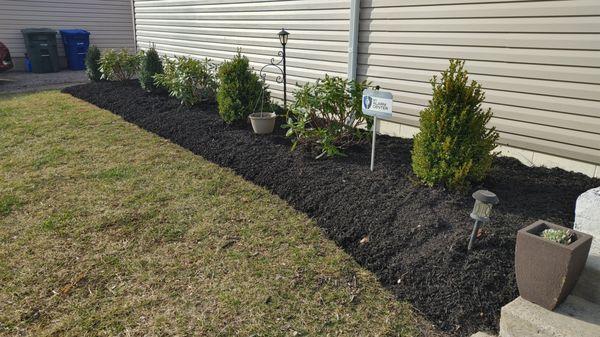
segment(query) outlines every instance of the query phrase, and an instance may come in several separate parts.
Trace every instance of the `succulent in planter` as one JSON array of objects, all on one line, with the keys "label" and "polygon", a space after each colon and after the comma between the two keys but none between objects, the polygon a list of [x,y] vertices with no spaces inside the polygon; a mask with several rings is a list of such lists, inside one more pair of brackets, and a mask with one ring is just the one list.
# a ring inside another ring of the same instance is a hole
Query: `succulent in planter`
[{"label": "succulent in planter", "polygon": [[541,234],[542,237],[548,240],[565,245],[570,244],[574,240],[575,234],[571,230],[559,229],[553,229],[549,228],[542,231]]},{"label": "succulent in planter", "polygon": [[566,298],[574,287],[586,263],[592,240],[590,235],[563,227],[543,220],[540,220],[518,231],[515,256],[515,272],[520,296],[547,309],[552,310]]}]

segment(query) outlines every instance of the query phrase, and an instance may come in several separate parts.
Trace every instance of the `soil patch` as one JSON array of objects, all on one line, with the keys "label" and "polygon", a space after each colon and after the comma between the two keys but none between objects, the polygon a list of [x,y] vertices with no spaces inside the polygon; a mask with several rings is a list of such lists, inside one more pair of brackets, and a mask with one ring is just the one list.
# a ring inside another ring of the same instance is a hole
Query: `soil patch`
[{"label": "soil patch", "polygon": [[410,160],[411,140],[383,136],[378,138],[376,170],[369,172],[369,143],[347,150],[347,157],[316,160],[309,151],[290,151],[290,143],[280,128],[270,136],[253,135],[249,125],[225,125],[218,115],[214,104],[191,108],[180,107],[177,101],[163,95],[146,93],[134,82],[125,83],[101,82],[65,88],[65,92],[122,116],[126,120],[184,147],[222,166],[230,168],[243,177],[270,190],[296,208],[312,217],[329,237],[353,256],[361,265],[375,273],[382,284],[402,300],[407,300],[433,323],[448,334],[465,337],[479,330],[497,329],[501,307],[518,296],[514,272],[514,251],[516,231],[538,219],[542,219],[572,227],[575,200],[581,192],[600,185],[600,180],[558,169],[530,168],[511,158],[497,158],[486,181],[472,189],[486,188],[496,192],[501,202],[494,210],[492,223],[485,225],[473,252],[467,254],[467,246],[472,224],[469,214],[473,204],[471,192],[463,194],[451,193],[441,188],[429,188],[418,184],[411,171]]}]

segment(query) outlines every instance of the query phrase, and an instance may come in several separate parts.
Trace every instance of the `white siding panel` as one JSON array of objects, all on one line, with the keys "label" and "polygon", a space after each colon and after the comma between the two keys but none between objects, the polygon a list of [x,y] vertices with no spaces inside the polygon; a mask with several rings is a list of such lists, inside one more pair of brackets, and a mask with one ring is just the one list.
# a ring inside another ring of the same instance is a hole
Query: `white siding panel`
[{"label": "white siding panel", "polygon": [[25,53],[25,48],[21,30],[27,28],[50,28],[56,30],[59,56],[64,57],[64,50],[58,29],[84,29],[90,32],[90,43],[94,44],[103,49],[134,49],[134,39],[131,4],[129,0],[103,0],[99,1],[87,0],[52,0],[46,1],[24,0],[0,0],[0,40],[7,45],[13,57],[22,58]]},{"label": "white siding panel", "polygon": [[[286,51],[288,62],[288,100],[296,83],[301,84],[321,78],[326,73],[333,75],[346,76],[347,65],[349,1],[345,0],[322,1],[318,0],[297,0],[275,1],[243,0],[135,0],[135,15],[138,46],[143,50],[154,43],[159,53],[169,55],[185,55],[200,58],[208,57],[218,62],[232,58],[238,47],[249,58],[254,69],[258,70],[273,58],[278,59],[277,54],[281,49],[277,35],[282,26],[291,33]],[[266,69],[267,79],[273,97],[282,98],[282,85],[275,82],[277,76],[272,69]]]},{"label": "white siding panel", "polygon": [[[600,84],[600,68],[587,67],[565,66],[530,64],[486,61],[469,60],[468,71],[473,74],[480,74],[504,76],[517,77],[522,77],[525,73],[527,78],[543,79],[584,83]],[[359,61],[360,67],[382,66],[388,68],[402,67],[402,68],[427,70],[433,72],[442,72],[448,65],[448,60],[440,58],[426,58],[420,57],[366,54],[363,53],[359,55]]]},{"label": "white siding panel", "polygon": [[290,31],[303,30],[343,31],[348,29],[348,23],[344,20],[324,20],[320,21],[300,20],[288,21],[290,20],[270,20],[266,21],[258,20],[251,20],[247,21],[241,20],[178,20],[136,18],[136,24],[145,25],[155,25],[174,26],[180,28],[182,32],[188,27],[232,28],[240,28],[251,27],[255,29],[275,30],[274,35],[283,27]]},{"label": "white siding panel", "polygon": [[387,20],[361,20],[360,25],[361,30],[378,31],[416,31],[477,32],[536,33],[596,33],[600,32],[600,21],[593,17],[534,17],[526,18],[522,17],[506,18],[477,18],[437,19],[439,18],[425,19]]},{"label": "white siding panel", "polygon": [[359,43],[359,49],[361,53],[383,55],[428,57],[449,59],[450,58],[458,58],[470,60],[539,64],[592,67],[596,68],[600,67],[600,50],[579,50],[545,49],[542,51],[538,49],[512,48],[503,48],[483,47],[470,45],[464,46],[401,44]]},{"label": "white siding panel", "polygon": [[[477,18],[500,17],[504,18],[521,17],[553,17],[600,15],[600,9],[597,5],[597,0],[564,0],[547,2],[542,1],[524,2],[513,3],[507,6],[506,2],[490,3],[483,6],[479,3],[473,4],[459,4],[428,6],[396,7],[371,7],[363,6],[364,10],[361,13],[361,19],[368,20],[383,19],[387,20],[400,19],[418,19],[429,18],[433,19],[450,18]],[[404,5],[403,1],[396,2]]]},{"label": "white siding panel", "polygon": [[362,0],[361,11],[358,76],[392,92],[395,100],[393,120],[418,127],[419,112],[427,105],[431,92],[430,78],[447,67],[449,58],[465,59],[471,78],[481,83],[486,90],[486,102],[483,108],[491,108],[494,116],[490,123],[500,131],[502,144],[594,163],[600,163],[600,0],[521,1],[464,0]]}]

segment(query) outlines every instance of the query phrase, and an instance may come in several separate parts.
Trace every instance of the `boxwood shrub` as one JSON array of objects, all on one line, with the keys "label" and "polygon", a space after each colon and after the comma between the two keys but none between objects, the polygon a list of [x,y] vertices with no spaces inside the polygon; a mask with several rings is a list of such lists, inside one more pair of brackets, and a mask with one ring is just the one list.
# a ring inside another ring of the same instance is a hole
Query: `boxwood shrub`
[{"label": "boxwood shrub", "polygon": [[217,95],[218,111],[223,120],[227,123],[246,120],[251,113],[256,109],[265,108],[270,108],[270,95],[266,86],[253,71],[249,65],[249,60],[238,51],[232,60],[224,62],[220,67],[218,72],[219,84]]},{"label": "boxwood shrub", "polygon": [[433,89],[433,95],[427,108],[420,112],[420,132],[415,136],[412,154],[412,165],[414,173],[424,182],[429,185],[441,184],[451,189],[460,189],[468,187],[471,182],[481,181],[486,175],[496,154],[491,152],[495,149],[498,134],[493,126],[489,130],[486,126],[492,116],[491,109],[484,110],[481,105],[485,98],[481,85],[475,81],[468,82],[468,74],[464,67],[464,61],[456,60],[451,60],[449,68],[443,72],[440,82],[435,75],[430,81]]}]

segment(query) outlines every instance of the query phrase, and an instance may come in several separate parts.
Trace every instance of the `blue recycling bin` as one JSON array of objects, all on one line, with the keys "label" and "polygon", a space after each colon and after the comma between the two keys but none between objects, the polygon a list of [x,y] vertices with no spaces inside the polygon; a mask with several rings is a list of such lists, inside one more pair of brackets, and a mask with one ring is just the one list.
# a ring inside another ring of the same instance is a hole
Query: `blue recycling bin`
[{"label": "blue recycling bin", "polygon": [[90,33],[88,31],[80,29],[69,29],[65,30],[59,30],[62,38],[68,65],[68,68],[72,70],[85,70],[85,59],[89,46],[89,37]]}]

